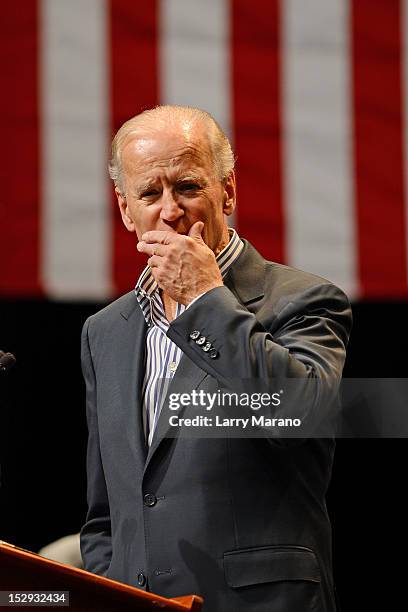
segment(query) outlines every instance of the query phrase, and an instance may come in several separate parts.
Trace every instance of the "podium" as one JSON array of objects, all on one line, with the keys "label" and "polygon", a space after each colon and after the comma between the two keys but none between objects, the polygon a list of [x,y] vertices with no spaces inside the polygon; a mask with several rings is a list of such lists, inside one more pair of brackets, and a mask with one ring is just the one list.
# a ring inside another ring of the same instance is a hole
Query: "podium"
[{"label": "podium", "polygon": [[[45,607],[57,610],[97,612],[148,611],[158,610],[162,611],[197,612],[201,611],[203,601],[201,597],[194,595],[172,598],[161,597],[98,575],[57,562],[52,561],[8,543],[0,541],[0,588],[3,600],[0,604],[0,609],[7,610],[3,603],[5,596],[4,591],[35,592],[46,602],[44,592],[64,592],[69,594],[69,599],[54,604],[51,595]],[[15,603],[7,609],[14,610],[32,609],[40,604],[26,603],[22,604]]]}]

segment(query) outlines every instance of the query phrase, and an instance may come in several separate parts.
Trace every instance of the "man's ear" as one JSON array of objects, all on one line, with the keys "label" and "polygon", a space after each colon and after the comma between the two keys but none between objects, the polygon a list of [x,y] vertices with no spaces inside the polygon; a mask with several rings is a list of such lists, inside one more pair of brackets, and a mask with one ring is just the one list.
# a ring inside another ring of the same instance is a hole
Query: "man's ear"
[{"label": "man's ear", "polygon": [[115,193],[121,214],[122,220],[126,228],[130,232],[135,232],[135,226],[133,221],[129,213],[129,209],[127,203],[126,197],[121,193],[117,186],[115,189]]},{"label": "man's ear", "polygon": [[232,214],[235,208],[236,202],[236,182],[234,170],[232,170],[229,175],[225,180],[224,185],[223,206],[223,210],[224,214],[228,216]]}]

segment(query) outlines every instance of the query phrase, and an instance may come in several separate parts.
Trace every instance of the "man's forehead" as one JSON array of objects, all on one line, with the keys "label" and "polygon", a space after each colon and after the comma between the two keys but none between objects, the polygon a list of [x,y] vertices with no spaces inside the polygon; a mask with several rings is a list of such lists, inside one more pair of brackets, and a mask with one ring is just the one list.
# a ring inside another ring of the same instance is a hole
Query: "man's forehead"
[{"label": "man's forehead", "polygon": [[208,160],[211,155],[208,139],[206,134],[198,132],[186,134],[181,131],[168,131],[164,130],[146,131],[139,131],[129,134],[122,146],[122,161],[129,161],[132,165],[137,164],[152,163],[178,165],[185,163],[199,163]]}]

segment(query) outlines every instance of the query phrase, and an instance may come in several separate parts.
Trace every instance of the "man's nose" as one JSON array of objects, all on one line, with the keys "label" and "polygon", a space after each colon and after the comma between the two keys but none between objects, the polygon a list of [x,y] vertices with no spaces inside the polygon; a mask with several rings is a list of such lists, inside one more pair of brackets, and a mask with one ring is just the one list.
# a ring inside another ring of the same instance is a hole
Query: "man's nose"
[{"label": "man's nose", "polygon": [[184,210],[180,206],[173,192],[169,191],[164,191],[162,195],[162,203],[160,215],[161,219],[168,222],[172,222],[177,220],[184,215]]}]

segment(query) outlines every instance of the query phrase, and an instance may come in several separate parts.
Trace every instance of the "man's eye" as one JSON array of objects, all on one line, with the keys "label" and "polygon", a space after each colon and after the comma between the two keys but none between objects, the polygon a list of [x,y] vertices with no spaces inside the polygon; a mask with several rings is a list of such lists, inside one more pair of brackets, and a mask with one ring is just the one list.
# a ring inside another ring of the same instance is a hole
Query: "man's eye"
[{"label": "man's eye", "polygon": [[150,198],[156,196],[158,193],[158,191],[153,189],[145,191],[141,194],[141,198]]},{"label": "man's eye", "polygon": [[184,183],[180,184],[178,188],[180,192],[181,191],[188,192],[197,190],[198,188],[199,190],[199,185],[195,183],[189,183],[191,182],[187,183]]}]

